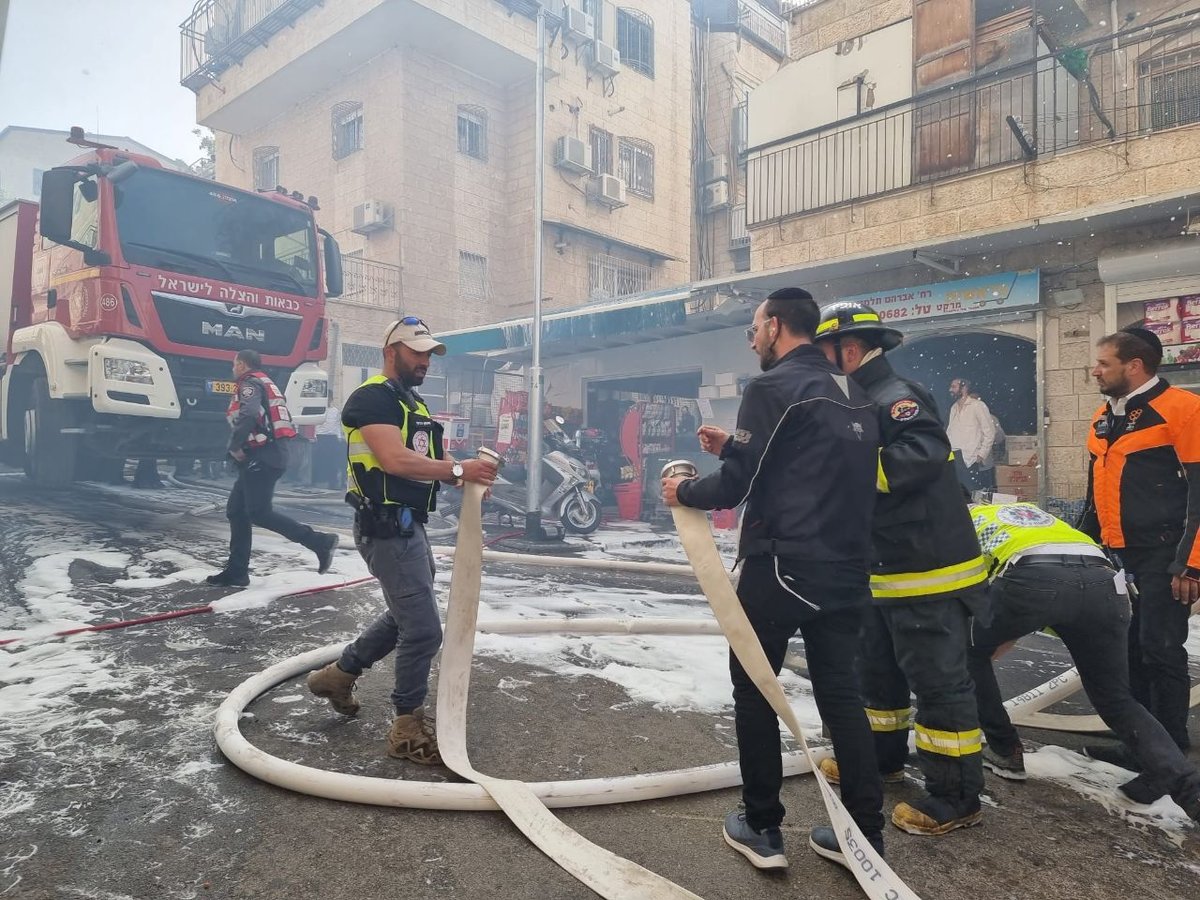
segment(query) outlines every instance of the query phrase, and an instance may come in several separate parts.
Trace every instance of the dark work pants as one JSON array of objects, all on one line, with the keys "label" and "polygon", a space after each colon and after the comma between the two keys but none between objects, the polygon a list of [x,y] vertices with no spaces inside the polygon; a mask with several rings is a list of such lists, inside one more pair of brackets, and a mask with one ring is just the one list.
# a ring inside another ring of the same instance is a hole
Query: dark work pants
[{"label": "dark work pants", "polygon": [[[916,696],[917,757],[929,794],[958,806],[973,803],[983,788],[981,741],[973,687],[967,671],[967,648],[972,614],[959,596],[913,601],[884,601],[873,606],[864,618],[857,666],[866,707],[878,718],[910,708],[910,692]],[[901,724],[874,724],[875,746],[882,772],[901,771],[908,754],[909,729]]]},{"label": "dark work pants", "polygon": [[1132,603],[1132,615],[1128,638],[1129,677],[1134,696],[1159,721],[1178,746],[1185,751],[1191,746],[1187,727],[1190,701],[1190,680],[1187,651],[1184,645],[1188,636],[1189,608],[1172,597],[1169,567],[1174,560],[1175,545],[1150,548],[1128,548],[1117,551],[1128,572],[1133,576],[1138,596]]},{"label": "dark work pants", "polygon": [[981,722],[990,747],[1004,756],[1013,752],[1020,739],[1007,714],[990,659],[998,647],[1048,625],[1060,636],[1075,662],[1084,689],[1097,713],[1141,763],[1147,775],[1186,808],[1200,796],[1200,775],[1164,729],[1130,691],[1127,663],[1127,636],[1130,613],[1126,598],[1116,592],[1113,570],[1098,558],[1079,557],[1077,563],[1020,561],[992,584],[993,622],[988,628],[975,628],[969,655]]},{"label": "dark work pants", "polygon": [[[868,596],[865,569],[860,583],[833,583],[814,566],[792,569],[781,563],[781,572],[790,576],[788,587],[811,603],[834,611],[825,612],[808,605],[779,583],[772,557],[756,556],[745,559],[738,588],[738,597],[776,675],[781,669],[790,638],[799,630],[804,640],[806,661],[818,711],[831,736],[841,776],[840,790],[844,805],[867,837],[882,832],[882,789],[871,736],[858,691],[853,668],[860,618]],[[756,830],[780,825],[786,811],[780,800],[782,765],[778,717],[731,652],[730,664],[739,755],[747,823]]]},{"label": "dark work pants", "polygon": [[226,571],[242,574],[247,573],[252,545],[252,526],[256,525],[275,532],[310,549],[315,549],[317,534],[312,528],[273,510],[273,496],[276,483],[284,471],[252,460],[239,465],[238,475],[227,502],[226,515],[230,525],[229,558],[226,567]]}]

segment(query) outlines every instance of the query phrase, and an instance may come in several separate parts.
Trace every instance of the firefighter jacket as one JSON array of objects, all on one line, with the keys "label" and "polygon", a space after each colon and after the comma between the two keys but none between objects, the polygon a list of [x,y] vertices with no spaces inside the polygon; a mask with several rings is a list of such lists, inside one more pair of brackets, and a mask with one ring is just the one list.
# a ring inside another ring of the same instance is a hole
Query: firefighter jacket
[{"label": "firefighter jacket", "polygon": [[1088,441],[1090,460],[1087,500],[1080,528],[1110,548],[1145,548],[1166,545],[1178,547],[1169,573],[1200,579],[1200,397],[1160,381],[1153,387],[1128,399],[1123,416],[1117,416],[1107,402],[1094,415]]},{"label": "firefighter jacket", "polygon": [[399,428],[406,447],[434,459],[444,459],[443,426],[433,418],[423,399],[412,390],[379,375],[368,379],[348,398],[343,411],[343,426],[347,441],[349,491],[369,501],[375,508],[406,507],[412,509],[418,521],[427,521],[428,512],[436,508],[436,495],[440,485],[438,481],[422,481],[401,477],[385,471],[363,438],[360,428],[373,424],[394,424]]},{"label": "firefighter jacket", "polygon": [[804,562],[848,562],[865,569],[870,553],[869,535],[878,448],[878,427],[873,407],[863,391],[834,367],[814,345],[802,345],[779,359],[769,370],[747,383],[738,415],[737,429],[721,450],[722,467],[709,475],[679,484],[678,499],[682,505],[703,509],[734,508],[745,501],[738,556],[769,555]]},{"label": "firefighter jacket", "polygon": [[864,389],[877,406],[881,446],[878,457],[876,509],[872,527],[873,558],[871,570],[871,591],[876,602],[914,601],[972,592],[986,585],[987,571],[971,521],[971,517],[955,470],[949,442],[934,401],[925,389],[897,375],[882,355],[865,363],[851,377]]},{"label": "firefighter jacket", "polygon": [[970,510],[981,549],[988,564],[991,577],[998,577],[1008,565],[1027,555],[1046,554],[1105,557],[1104,552],[1092,538],[1031,503],[975,505]]},{"label": "firefighter jacket", "polygon": [[231,428],[229,451],[240,450],[247,453],[258,452],[277,441],[295,438],[297,434],[283,395],[271,379],[260,370],[243,374],[235,383],[235,390],[227,410],[226,416]]}]

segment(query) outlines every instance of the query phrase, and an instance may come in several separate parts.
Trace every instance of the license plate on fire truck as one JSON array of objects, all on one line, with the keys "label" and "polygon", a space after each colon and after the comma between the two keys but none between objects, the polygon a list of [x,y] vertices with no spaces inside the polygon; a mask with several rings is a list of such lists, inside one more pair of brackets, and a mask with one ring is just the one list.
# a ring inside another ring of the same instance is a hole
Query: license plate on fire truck
[{"label": "license plate on fire truck", "polygon": [[236,383],[231,381],[226,381],[208,380],[206,383],[206,391],[211,394],[226,394],[231,395],[236,392]]}]

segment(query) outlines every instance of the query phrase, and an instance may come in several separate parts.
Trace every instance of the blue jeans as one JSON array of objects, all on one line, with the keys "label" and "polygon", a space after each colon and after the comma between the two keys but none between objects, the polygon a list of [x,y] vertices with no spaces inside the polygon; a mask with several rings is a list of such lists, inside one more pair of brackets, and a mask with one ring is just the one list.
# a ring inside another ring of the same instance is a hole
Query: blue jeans
[{"label": "blue jeans", "polygon": [[357,675],[395,650],[395,681],[391,699],[398,715],[407,714],[425,702],[432,660],[441,646],[442,628],[434,593],[435,564],[423,525],[415,522],[413,536],[384,539],[364,538],[355,527],[355,543],[369,570],[378,580],[386,601],[386,608],[343,652],[338,665],[347,673]]}]

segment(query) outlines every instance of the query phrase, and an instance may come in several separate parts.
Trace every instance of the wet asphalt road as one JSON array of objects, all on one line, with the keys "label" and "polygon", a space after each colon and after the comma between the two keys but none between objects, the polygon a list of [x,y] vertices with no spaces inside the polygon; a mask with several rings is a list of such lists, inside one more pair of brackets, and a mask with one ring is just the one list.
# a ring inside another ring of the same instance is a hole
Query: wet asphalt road
[{"label": "wet asphalt road", "polygon": [[[275,661],[350,636],[379,606],[373,587],[276,601],[268,607],[0,650],[0,698],[10,698],[0,720],[0,898],[278,898],[291,897],[585,898],[595,896],[532,847],[500,814],[408,810],[349,805],[298,795],[258,782],[224,761],[210,737],[213,713],[231,688]],[[890,864],[925,898],[1180,898],[1200,896],[1200,837],[1194,828],[1169,830],[1128,820],[1078,791],[1042,779],[1016,785],[988,775],[989,806],[983,827],[931,840],[887,832]],[[19,477],[0,475],[0,628],[12,628],[32,594],[58,596],[34,562],[51,554],[124,553],[123,566],[77,558],[69,567],[70,595],[101,621],[204,604],[224,594],[192,582],[133,589],[121,585],[122,569],[150,578],[195,563],[220,563],[227,534],[221,513],[190,514],[213,501],[209,493],[180,489],[143,495],[84,485],[69,495],[40,496]],[[475,660],[469,720],[471,756],[480,771],[536,781],[614,775],[725,761],[735,753],[730,715],[663,711],[632,701],[621,687],[597,677],[560,678],[521,663],[488,656]],[[785,786],[790,874],[772,877],[756,872],[720,842],[720,818],[738,802],[736,789],[646,803],[562,811],[562,819],[582,834],[711,900],[730,898],[859,897],[849,873],[812,855],[804,846],[808,827],[824,820],[813,780],[798,777]],[[411,779],[450,778],[449,773],[390,760],[381,752],[388,722],[386,666],[359,682],[363,713],[355,720],[339,719],[295,679],[258,698],[242,722],[245,735],[269,752],[300,762],[358,774]],[[546,571],[536,573],[545,596],[592,586],[692,592],[676,579]],[[1064,664],[1052,643],[1038,639],[1005,660],[1001,679],[1009,694],[1040,683]],[[261,569],[296,567],[296,555],[267,541],[254,560]],[[349,517],[334,505],[305,506],[296,511],[309,521],[345,525]],[[1078,736],[1026,731],[1027,742],[1078,747]],[[889,789],[888,804],[918,796],[915,768],[906,784]],[[1200,747],[1200,716],[1193,714],[1193,741]]]}]

